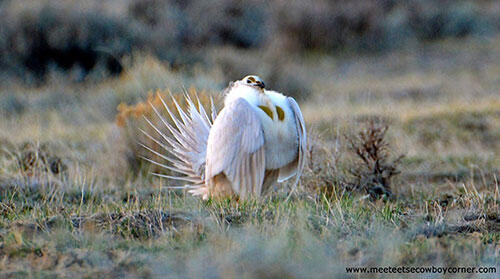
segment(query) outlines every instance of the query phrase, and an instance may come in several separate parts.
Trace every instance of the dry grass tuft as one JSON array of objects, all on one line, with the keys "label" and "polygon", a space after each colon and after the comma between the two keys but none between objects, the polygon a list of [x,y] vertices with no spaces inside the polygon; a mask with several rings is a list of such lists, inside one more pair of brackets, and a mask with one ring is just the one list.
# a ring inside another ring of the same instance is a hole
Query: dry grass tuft
[{"label": "dry grass tuft", "polygon": [[349,150],[355,154],[358,160],[348,171],[353,179],[347,184],[354,189],[363,189],[374,198],[378,198],[382,196],[392,196],[391,185],[391,181],[394,176],[400,173],[399,166],[405,155],[401,155],[393,159],[390,158],[391,147],[385,138],[388,127],[387,125],[374,120],[370,120],[365,128],[357,134],[346,136]]},{"label": "dry grass tuft", "polygon": [[67,166],[62,159],[55,155],[51,154],[46,144],[41,144],[25,143],[21,148],[21,153],[18,159],[19,163],[26,175],[31,176],[35,173],[40,170],[47,172],[50,171],[52,174],[57,175],[61,174],[67,171]]}]

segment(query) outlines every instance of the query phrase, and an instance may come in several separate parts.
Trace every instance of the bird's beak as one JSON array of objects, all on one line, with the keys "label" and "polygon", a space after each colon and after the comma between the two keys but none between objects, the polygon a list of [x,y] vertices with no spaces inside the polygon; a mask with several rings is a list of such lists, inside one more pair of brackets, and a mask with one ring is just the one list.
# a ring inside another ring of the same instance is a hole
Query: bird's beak
[{"label": "bird's beak", "polygon": [[264,82],[257,81],[256,84],[259,88],[264,89],[265,87],[265,86]]}]

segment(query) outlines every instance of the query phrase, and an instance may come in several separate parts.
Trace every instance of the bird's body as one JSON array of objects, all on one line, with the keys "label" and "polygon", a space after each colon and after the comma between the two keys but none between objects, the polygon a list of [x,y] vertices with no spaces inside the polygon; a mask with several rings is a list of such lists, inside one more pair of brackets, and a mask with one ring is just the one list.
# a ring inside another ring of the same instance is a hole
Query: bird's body
[{"label": "bird's body", "polygon": [[[306,132],[301,112],[296,102],[291,98],[274,91],[265,90],[263,82],[256,76],[248,76],[243,79],[232,83],[226,91],[224,107],[215,118],[213,113],[212,124],[200,104],[198,110],[188,98],[190,118],[177,106],[183,123],[173,118],[173,114],[167,109],[177,129],[163,121],[173,135],[169,138],[161,134],[173,148],[177,159],[166,158],[182,173],[186,174],[195,185],[190,192],[204,198],[234,196],[245,198],[249,196],[258,196],[267,191],[278,181],[283,181],[295,175],[299,178],[305,162]],[[200,162],[204,162],[204,168],[199,168]],[[201,146],[194,151],[196,145]],[[160,130],[154,127],[157,132]],[[196,170],[192,169],[196,165]]]},{"label": "bird's body", "polygon": [[[263,93],[258,90],[244,85],[236,85],[225,99],[225,106],[238,99],[241,98],[247,101],[259,118],[264,132],[266,160],[266,169],[278,169],[291,162],[297,157],[298,151],[298,141],[297,126],[293,117],[294,115],[288,103],[287,97],[277,92],[265,90]],[[282,110],[282,113],[278,114],[278,110]]]}]

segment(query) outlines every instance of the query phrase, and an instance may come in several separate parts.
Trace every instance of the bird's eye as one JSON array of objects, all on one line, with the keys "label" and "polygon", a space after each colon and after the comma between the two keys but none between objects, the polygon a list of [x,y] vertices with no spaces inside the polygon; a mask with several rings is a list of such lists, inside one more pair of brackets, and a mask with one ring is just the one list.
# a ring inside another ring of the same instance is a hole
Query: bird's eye
[{"label": "bird's eye", "polygon": [[248,79],[247,78],[247,83],[251,83],[252,82]]}]

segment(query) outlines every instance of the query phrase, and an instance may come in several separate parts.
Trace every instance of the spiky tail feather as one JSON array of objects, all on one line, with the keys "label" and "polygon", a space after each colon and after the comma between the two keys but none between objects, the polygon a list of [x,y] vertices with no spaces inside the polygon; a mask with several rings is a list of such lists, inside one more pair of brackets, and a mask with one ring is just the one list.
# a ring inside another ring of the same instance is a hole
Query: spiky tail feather
[{"label": "spiky tail feather", "polygon": [[191,189],[188,191],[194,195],[200,195],[206,198],[208,194],[205,184],[204,177],[207,142],[210,129],[217,115],[217,111],[214,104],[213,98],[210,98],[210,118],[208,115],[199,98],[195,93],[194,99],[198,106],[197,107],[188,93],[184,93],[184,97],[188,105],[187,112],[183,110],[175,98],[170,94],[171,99],[174,104],[179,115],[179,118],[174,114],[160,95],[158,95],[165,111],[167,112],[170,122],[164,117],[154,105],[150,102],[151,107],[156,115],[160,120],[162,128],[154,124],[151,120],[144,116],[144,119],[160,138],[156,138],[141,128],[140,130],[143,134],[162,148],[167,154],[163,154],[144,144],[138,143],[144,148],[153,154],[169,163],[168,165],[145,157],[143,159],[155,165],[178,174],[179,175],[168,175],[157,173],[153,173],[154,175],[179,181],[188,182],[184,185],[180,186],[167,186],[168,188],[179,189]]}]

